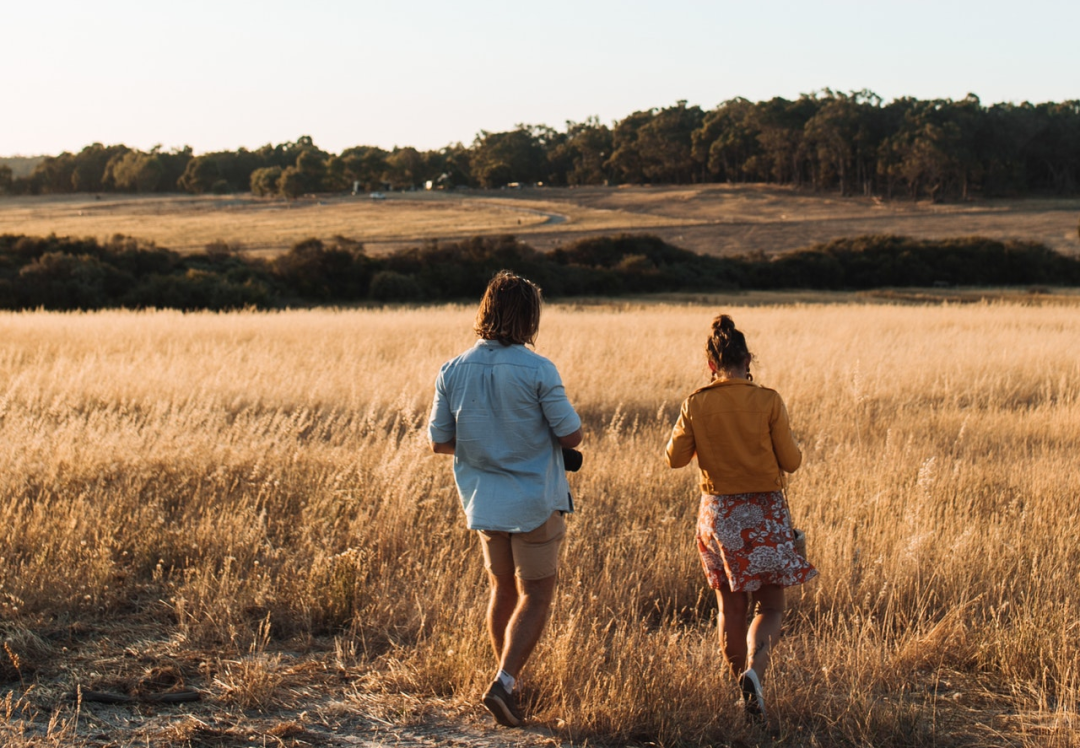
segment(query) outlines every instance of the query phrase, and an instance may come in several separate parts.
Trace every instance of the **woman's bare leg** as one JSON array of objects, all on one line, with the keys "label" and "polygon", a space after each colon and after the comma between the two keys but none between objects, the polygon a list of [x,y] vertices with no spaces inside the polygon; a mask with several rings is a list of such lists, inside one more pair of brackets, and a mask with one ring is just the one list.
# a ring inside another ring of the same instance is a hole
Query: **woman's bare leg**
[{"label": "woman's bare leg", "polygon": [[747,598],[745,592],[733,592],[725,584],[722,589],[716,590],[718,605],[718,630],[721,649],[732,673],[736,678],[746,669],[748,632],[747,627]]},{"label": "woman's bare leg", "polygon": [[754,671],[762,682],[770,660],[771,653],[780,640],[783,615],[785,607],[784,588],[778,585],[764,585],[752,594],[754,605],[754,616],[748,631],[746,642],[749,653],[748,667]]}]

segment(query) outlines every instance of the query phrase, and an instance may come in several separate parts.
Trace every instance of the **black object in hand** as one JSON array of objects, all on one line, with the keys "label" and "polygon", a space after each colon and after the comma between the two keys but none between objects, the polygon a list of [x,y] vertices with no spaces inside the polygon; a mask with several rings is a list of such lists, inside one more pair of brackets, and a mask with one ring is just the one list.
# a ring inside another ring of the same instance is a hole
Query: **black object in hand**
[{"label": "black object in hand", "polygon": [[562,448],[565,470],[571,472],[576,472],[581,468],[583,461],[583,454],[575,449],[567,448]]}]

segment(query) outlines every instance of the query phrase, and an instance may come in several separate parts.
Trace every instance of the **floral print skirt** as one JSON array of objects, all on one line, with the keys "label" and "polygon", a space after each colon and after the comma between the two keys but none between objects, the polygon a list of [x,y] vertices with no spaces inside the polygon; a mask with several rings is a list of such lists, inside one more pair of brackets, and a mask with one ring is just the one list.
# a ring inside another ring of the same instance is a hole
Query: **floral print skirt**
[{"label": "floral print skirt", "polygon": [[728,585],[732,591],[753,591],[770,584],[786,587],[802,584],[817,575],[817,570],[795,551],[793,531],[782,492],[771,492],[722,495],[702,494],[697,527],[697,545],[710,588],[719,590]]}]

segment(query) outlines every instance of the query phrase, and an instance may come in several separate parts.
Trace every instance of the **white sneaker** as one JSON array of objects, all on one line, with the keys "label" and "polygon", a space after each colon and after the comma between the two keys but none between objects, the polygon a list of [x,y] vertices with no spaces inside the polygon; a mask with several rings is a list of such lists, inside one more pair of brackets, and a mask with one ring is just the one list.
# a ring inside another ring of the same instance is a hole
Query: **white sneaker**
[{"label": "white sneaker", "polygon": [[743,702],[746,712],[754,721],[761,722],[766,721],[766,713],[760,680],[754,670],[748,668],[739,678],[739,683],[742,693]]}]

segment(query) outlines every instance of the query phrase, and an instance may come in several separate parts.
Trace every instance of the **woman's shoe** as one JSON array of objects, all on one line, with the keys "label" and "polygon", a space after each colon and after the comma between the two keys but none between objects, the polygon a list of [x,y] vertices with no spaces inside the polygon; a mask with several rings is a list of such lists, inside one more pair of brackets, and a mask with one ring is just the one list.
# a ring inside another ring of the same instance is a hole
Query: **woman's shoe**
[{"label": "woman's shoe", "polygon": [[748,669],[739,677],[739,685],[741,689],[744,707],[747,714],[756,722],[766,722],[766,711],[760,681],[755,671]]}]

